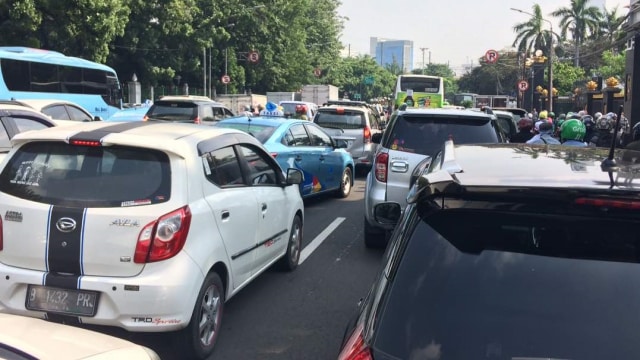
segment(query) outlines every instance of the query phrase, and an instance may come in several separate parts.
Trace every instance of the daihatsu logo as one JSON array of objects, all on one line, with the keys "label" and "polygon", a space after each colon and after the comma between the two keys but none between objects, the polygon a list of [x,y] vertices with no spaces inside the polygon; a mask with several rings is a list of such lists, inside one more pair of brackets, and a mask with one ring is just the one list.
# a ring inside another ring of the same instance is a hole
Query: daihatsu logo
[{"label": "daihatsu logo", "polygon": [[66,233],[73,232],[76,228],[76,221],[73,219],[68,217],[64,217],[59,219],[56,223],[56,228],[60,231]]}]

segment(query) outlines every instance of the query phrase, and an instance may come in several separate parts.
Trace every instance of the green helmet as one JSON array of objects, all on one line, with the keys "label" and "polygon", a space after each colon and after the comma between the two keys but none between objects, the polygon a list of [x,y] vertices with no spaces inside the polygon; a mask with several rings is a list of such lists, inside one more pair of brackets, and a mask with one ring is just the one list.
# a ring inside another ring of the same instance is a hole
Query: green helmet
[{"label": "green helmet", "polygon": [[549,112],[548,115],[549,118],[554,119],[555,119],[555,113],[553,112]]},{"label": "green helmet", "polygon": [[560,136],[562,141],[571,140],[583,141],[584,137],[586,133],[586,128],[584,124],[580,120],[576,119],[569,119],[562,123],[561,127]]}]

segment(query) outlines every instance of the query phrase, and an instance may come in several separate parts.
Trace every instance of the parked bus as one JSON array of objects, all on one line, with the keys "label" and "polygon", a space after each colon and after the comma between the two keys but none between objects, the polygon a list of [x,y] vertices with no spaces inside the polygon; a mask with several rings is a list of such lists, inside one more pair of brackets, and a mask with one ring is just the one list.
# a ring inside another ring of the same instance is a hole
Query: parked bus
[{"label": "parked bus", "polygon": [[444,83],[442,77],[426,75],[410,74],[398,75],[394,97],[396,106],[399,106],[407,101],[407,93],[411,94],[415,107],[438,108],[443,107],[444,97]]},{"label": "parked bus", "polygon": [[95,116],[99,116],[106,120],[122,108],[122,93],[116,73],[113,69],[105,65],[75,57],[66,56],[58,52],[24,47],[0,47],[0,99],[61,99],[73,102],[85,108]]}]

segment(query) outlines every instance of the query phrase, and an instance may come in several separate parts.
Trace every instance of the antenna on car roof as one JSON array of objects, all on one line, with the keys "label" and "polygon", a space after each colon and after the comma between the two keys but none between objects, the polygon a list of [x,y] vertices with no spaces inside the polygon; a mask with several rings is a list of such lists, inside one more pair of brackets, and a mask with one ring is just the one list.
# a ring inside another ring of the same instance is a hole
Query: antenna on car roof
[{"label": "antenna on car roof", "polygon": [[613,177],[612,172],[618,170],[618,167],[614,157],[618,135],[621,119],[623,108],[620,104],[617,115],[617,119],[615,122],[614,131],[611,144],[609,153],[607,158],[602,161],[601,166],[602,171],[609,172],[610,178],[613,186]]}]

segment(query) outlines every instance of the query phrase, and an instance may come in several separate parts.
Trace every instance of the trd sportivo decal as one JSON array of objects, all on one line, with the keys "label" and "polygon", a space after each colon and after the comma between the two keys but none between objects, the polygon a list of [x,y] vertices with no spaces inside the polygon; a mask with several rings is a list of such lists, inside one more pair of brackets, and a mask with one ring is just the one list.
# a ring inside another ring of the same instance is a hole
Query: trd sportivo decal
[{"label": "trd sportivo decal", "polygon": [[5,221],[22,222],[23,220],[23,216],[21,212],[15,211],[6,211],[4,218]]}]

